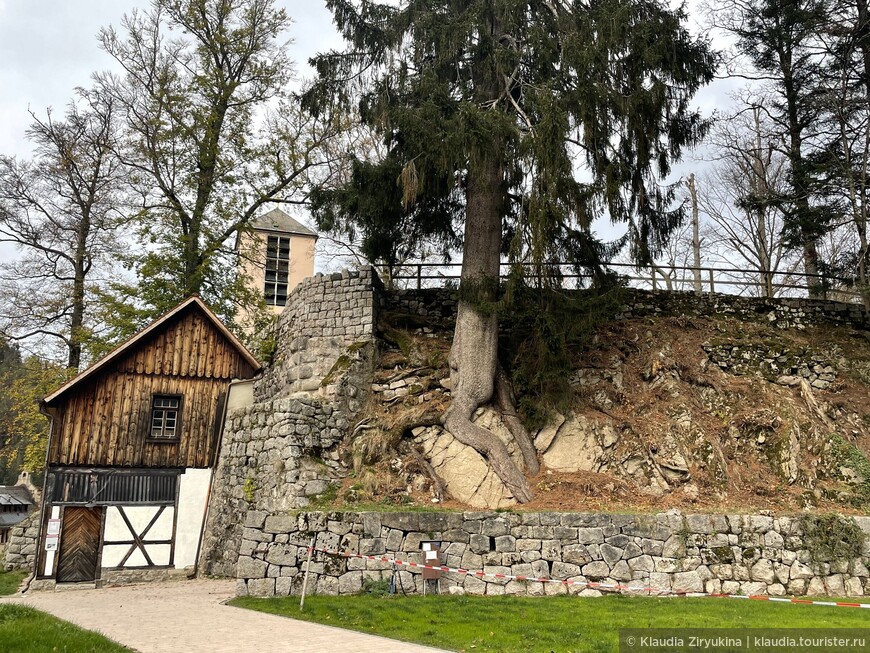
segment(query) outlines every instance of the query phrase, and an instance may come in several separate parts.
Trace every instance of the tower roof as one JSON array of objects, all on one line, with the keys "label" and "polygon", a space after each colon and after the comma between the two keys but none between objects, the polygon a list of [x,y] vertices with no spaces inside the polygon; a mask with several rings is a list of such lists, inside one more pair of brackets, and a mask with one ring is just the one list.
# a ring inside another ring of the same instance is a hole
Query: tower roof
[{"label": "tower roof", "polygon": [[317,237],[316,233],[280,209],[276,208],[251,221],[251,227],[256,230],[262,230],[289,233],[313,237]]}]

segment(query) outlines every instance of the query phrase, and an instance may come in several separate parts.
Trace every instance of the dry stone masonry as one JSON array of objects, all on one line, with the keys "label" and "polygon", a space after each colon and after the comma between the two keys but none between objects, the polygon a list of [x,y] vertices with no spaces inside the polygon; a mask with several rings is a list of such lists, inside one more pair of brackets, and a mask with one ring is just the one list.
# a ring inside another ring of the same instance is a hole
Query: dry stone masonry
[{"label": "dry stone masonry", "polygon": [[40,510],[35,510],[29,517],[11,529],[9,541],[6,546],[4,570],[8,571],[20,569],[34,569],[37,547],[39,518]]},{"label": "dry stone masonry", "polygon": [[[625,305],[618,317],[624,319],[654,315],[665,316],[725,316],[754,321],[761,317],[773,326],[782,329],[803,329],[812,325],[832,323],[867,329],[870,325],[870,315],[862,305],[825,300],[798,298],[777,298],[773,299],[708,293],[699,296],[686,292],[653,292],[636,289],[625,289]],[[442,288],[391,291],[384,294],[380,302],[383,309],[427,318],[437,324],[451,324],[455,317],[457,303],[455,290]]]},{"label": "dry stone masonry", "polygon": [[245,513],[252,507],[269,510],[284,510],[305,507],[313,497],[327,493],[343,472],[336,448],[347,433],[349,424],[369,393],[375,348],[376,293],[380,282],[370,267],[358,271],[316,276],[305,280],[291,295],[275,329],[275,361],[254,384],[254,404],[227,414],[210,507],[201,563],[207,574],[230,575],[234,574]]},{"label": "dry stone masonry", "polygon": [[318,392],[331,384],[330,372],[349,347],[372,340],[377,317],[377,294],[380,287],[380,281],[373,269],[367,266],[357,271],[345,271],[327,275],[319,274],[306,279],[292,292],[275,328],[275,351],[274,358],[264,375],[255,385],[255,400],[262,401],[301,392]]},{"label": "dry stone masonry", "polygon": [[705,343],[704,349],[710,360],[724,371],[738,375],[757,375],[782,385],[798,385],[803,378],[814,388],[823,390],[829,388],[836,379],[838,372],[835,361],[831,356],[811,351],[808,347],[797,350],[782,346],[775,342],[760,342],[756,343],[735,341]]},{"label": "dry stone masonry", "polygon": [[[862,596],[870,594],[870,517],[839,518],[837,524],[861,539],[849,552],[831,556],[826,542],[811,541],[802,531],[802,518],[761,515],[683,515],[676,511],[651,515],[469,512],[461,513],[334,513],[315,512],[287,514],[252,511],[247,514],[237,569],[237,594],[268,596],[300,593],[308,543],[315,536],[315,547],[422,562],[419,543],[424,540],[442,540],[442,565],[475,571],[543,578],[611,582],[676,591],[755,595]],[[319,552],[312,562],[308,588],[319,594],[355,594],[368,583],[388,580],[393,572],[389,562],[327,556]],[[448,573],[441,579],[443,592],[495,595],[600,594],[595,590],[573,585],[512,580]],[[422,593],[421,575],[399,567],[396,588],[398,592]]]},{"label": "dry stone masonry", "polygon": [[[253,404],[228,413],[212,492],[200,567],[206,573],[231,576],[238,569],[263,569],[263,575],[242,573],[260,593],[291,591],[288,579],[296,568],[289,534],[307,529],[274,531],[283,511],[309,508],[313,500],[327,496],[346,473],[337,449],[350,431],[363,404],[372,396],[382,405],[416,396],[419,403],[444,399],[451,391],[442,378],[432,385],[413,375],[374,382],[379,314],[422,333],[434,336],[453,327],[457,305],[455,292],[448,289],[384,290],[376,273],[369,268],[308,278],[291,294],[274,330],[274,359],[253,388]],[[826,321],[868,328],[867,315],[860,306],[808,300],[771,300],[712,295],[628,291],[622,318],[650,315],[723,315],[755,320],[760,316],[779,328],[799,328]],[[580,566],[580,575],[604,570],[591,564],[608,562],[597,545],[619,546],[609,542],[584,542],[578,530],[576,542],[561,542],[562,536],[532,537],[520,534],[486,535],[472,531],[453,541],[454,551],[481,556],[488,566],[503,567],[549,563]],[[457,476],[448,486],[455,498],[480,508],[508,507],[513,501],[476,452],[461,446],[438,426],[414,431],[414,439],[442,479]],[[536,445],[549,466],[560,469],[577,467],[554,440],[588,441],[605,459],[614,446],[615,432],[610,428],[591,429],[569,414],[558,424],[537,434]],[[534,541],[559,542],[560,551],[584,550],[594,554],[586,563],[548,557],[545,549],[472,551],[471,536],[513,538],[531,547]],[[818,361],[806,352],[782,365],[780,377],[809,370],[808,382],[825,383],[836,370],[836,361]],[[664,450],[669,457],[656,467],[662,474],[685,474],[684,464]],[[734,348],[710,357],[736,369],[744,362],[742,351],[734,362]],[[646,570],[629,566],[630,555],[607,569],[610,576]],[[484,410],[475,417],[496,433],[503,431],[497,416]],[[760,582],[735,572],[727,579],[723,565],[715,578],[722,583]],[[349,530],[332,533],[340,538],[357,534],[361,523],[352,520],[334,528]],[[618,517],[609,518],[608,537],[627,536]],[[509,523],[511,529],[529,526],[547,530],[556,524]],[[249,517],[260,513],[275,516],[270,526]],[[464,524],[427,529],[442,534],[464,528]],[[653,568],[650,573],[692,573],[695,567],[674,572]],[[326,573],[318,583],[327,585],[340,577]],[[604,528],[559,523],[560,529]],[[344,562],[343,573],[363,570]],[[629,459],[625,464],[641,468],[646,462]],[[378,533],[357,539],[381,540]],[[597,458],[584,467],[600,468]],[[414,529],[403,530],[402,543]]]}]

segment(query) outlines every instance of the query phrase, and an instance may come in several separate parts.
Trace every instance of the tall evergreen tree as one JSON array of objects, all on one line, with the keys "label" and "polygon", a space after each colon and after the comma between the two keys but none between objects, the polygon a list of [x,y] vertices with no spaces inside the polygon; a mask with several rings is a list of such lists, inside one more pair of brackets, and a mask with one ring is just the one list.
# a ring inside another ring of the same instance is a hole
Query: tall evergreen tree
[{"label": "tall evergreen tree", "polygon": [[704,130],[704,121],[688,107],[693,93],[713,76],[714,56],[706,43],[692,38],[682,26],[684,14],[657,0],[591,0],[581,3],[562,0],[405,0],[397,6],[368,0],[326,0],[338,28],[348,42],[348,49],[315,57],[320,82],[307,98],[314,110],[346,109],[356,101],[363,121],[381,133],[391,154],[402,163],[402,193],[410,199],[437,189],[463,189],[465,214],[460,300],[450,360],[453,402],[442,420],[455,438],[481,452],[519,502],[532,498],[526,479],[499,438],[470,421],[476,409],[496,397],[531,474],[539,468],[532,443],[513,413],[497,360],[498,321],[491,303],[496,299],[504,229],[509,222],[520,240],[512,245],[540,263],[547,257],[562,236],[589,242],[589,224],[600,214],[627,225],[637,260],[648,260],[683,216],[679,209],[668,209],[672,193],[657,184],[684,147],[697,142]]},{"label": "tall evergreen tree", "polygon": [[836,271],[845,276],[854,276],[866,307],[870,305],[870,234],[867,229],[870,214],[870,13],[866,0],[849,0],[831,6],[822,36],[825,60],[822,94],[819,103],[826,128],[820,141],[820,150],[813,159],[827,199],[839,209],[855,238],[856,245],[846,258],[844,268]]}]

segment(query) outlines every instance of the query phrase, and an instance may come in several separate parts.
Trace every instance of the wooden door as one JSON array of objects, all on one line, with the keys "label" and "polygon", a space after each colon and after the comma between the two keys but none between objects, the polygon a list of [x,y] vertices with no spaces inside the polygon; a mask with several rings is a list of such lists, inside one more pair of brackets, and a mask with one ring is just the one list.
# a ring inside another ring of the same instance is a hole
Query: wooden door
[{"label": "wooden door", "polygon": [[96,580],[97,565],[102,517],[102,508],[88,508],[67,506],[64,510],[56,582],[87,582]]}]

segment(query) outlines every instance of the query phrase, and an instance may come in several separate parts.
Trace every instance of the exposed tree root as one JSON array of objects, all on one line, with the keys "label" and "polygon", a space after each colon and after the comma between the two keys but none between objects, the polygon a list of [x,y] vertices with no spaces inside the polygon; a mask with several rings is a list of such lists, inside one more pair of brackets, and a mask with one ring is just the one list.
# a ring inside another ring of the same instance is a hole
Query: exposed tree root
[{"label": "exposed tree root", "polygon": [[453,436],[463,444],[470,446],[485,457],[491,469],[495,472],[517,501],[524,503],[530,501],[533,495],[524,475],[512,459],[504,442],[491,432],[475,424],[471,420],[478,407],[488,404],[493,398],[496,381],[498,324],[495,314],[483,311],[467,302],[460,300],[450,357],[452,400],[442,419],[442,423]]},{"label": "exposed tree root", "polygon": [[471,417],[478,407],[472,402],[455,399],[445,414],[443,420],[444,425],[453,436],[462,443],[473,448],[486,458],[490,466],[517,500],[522,504],[532,500],[533,495],[524,476],[511,458],[506,445],[496,436],[487,430],[471,422]]},{"label": "exposed tree root", "polygon": [[502,419],[514,438],[521,452],[527,471],[533,476],[539,472],[539,463],[532,439],[516,413],[515,407],[516,403],[509,379],[503,369],[499,365],[495,380],[495,402],[500,412]]},{"label": "exposed tree root", "polygon": [[437,474],[432,466],[417,448],[409,445],[407,449],[417,462],[422,467],[433,482],[433,489],[436,497],[439,501],[443,500],[445,492],[445,487],[443,482]]},{"label": "exposed tree root", "polygon": [[832,431],[836,431],[836,427],[822,409],[816,400],[811,387],[807,380],[802,378],[800,381],[800,392],[801,396],[811,412],[819,418],[828,430]]}]

